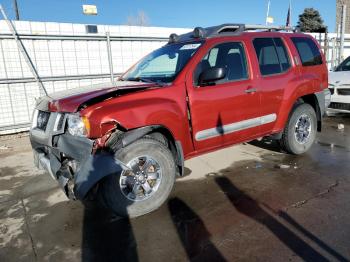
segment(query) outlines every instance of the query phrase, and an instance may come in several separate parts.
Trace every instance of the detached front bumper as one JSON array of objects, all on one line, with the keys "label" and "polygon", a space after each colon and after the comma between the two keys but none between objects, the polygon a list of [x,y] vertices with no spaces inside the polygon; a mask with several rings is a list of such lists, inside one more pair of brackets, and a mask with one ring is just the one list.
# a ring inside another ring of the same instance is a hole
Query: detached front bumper
[{"label": "detached front bumper", "polygon": [[108,175],[119,172],[123,169],[115,161],[113,155],[106,152],[93,153],[94,140],[83,137],[73,136],[69,134],[65,133],[65,118],[61,127],[57,128],[57,119],[60,113],[50,113],[50,116],[44,129],[40,129],[35,127],[30,130],[30,139],[33,150],[34,158],[34,162],[37,167],[45,170],[49,173],[51,177],[57,181],[66,194],[69,199],[84,199],[89,191],[99,180]]}]

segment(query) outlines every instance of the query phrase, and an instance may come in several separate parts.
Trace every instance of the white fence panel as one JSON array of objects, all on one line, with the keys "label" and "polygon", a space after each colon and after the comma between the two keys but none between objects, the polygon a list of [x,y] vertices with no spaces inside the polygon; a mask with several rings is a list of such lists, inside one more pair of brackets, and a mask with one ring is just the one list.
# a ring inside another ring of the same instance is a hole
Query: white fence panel
[{"label": "white fence panel", "polygon": [[[145,55],[155,49],[165,44],[169,35],[174,32],[179,34],[186,33],[190,29],[149,27],[97,25],[98,33],[94,34],[87,34],[85,25],[79,24],[44,22],[14,21],[15,26],[30,57],[47,89],[48,93],[83,86],[105,82],[110,82],[110,72],[107,47],[107,40],[106,33],[110,32],[113,70],[114,75],[120,74]],[[30,70],[11,35],[9,28],[4,20],[0,20],[0,134],[10,133],[28,128],[35,100],[41,94]]]}]

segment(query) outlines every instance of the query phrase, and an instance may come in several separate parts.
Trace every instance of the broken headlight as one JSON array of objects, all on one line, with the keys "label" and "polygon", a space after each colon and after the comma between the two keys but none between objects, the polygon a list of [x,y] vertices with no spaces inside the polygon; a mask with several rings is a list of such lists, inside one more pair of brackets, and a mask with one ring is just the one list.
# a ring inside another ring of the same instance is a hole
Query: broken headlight
[{"label": "broken headlight", "polygon": [[70,134],[74,136],[78,136],[85,137],[89,132],[90,126],[89,122],[87,118],[83,116],[83,117],[77,114],[69,114],[67,118],[67,130]]}]

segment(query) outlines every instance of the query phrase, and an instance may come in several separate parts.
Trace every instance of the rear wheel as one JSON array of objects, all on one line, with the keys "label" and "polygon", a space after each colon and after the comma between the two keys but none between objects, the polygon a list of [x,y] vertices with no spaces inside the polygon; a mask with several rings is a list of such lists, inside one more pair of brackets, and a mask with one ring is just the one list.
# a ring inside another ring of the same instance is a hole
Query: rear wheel
[{"label": "rear wheel", "polygon": [[294,109],[291,114],[283,132],[280,144],[283,149],[289,153],[298,155],[303,153],[307,151],[311,147],[314,142],[316,137],[317,121],[316,115],[315,111],[311,105],[302,103],[294,107]]},{"label": "rear wheel", "polygon": [[149,138],[142,138],[130,145],[115,152],[115,158],[126,164],[129,170],[123,170],[121,173],[109,176],[102,183],[100,193],[105,205],[115,213],[122,216],[135,217],[146,214],[156,209],[162,205],[169,195],[173,187],[176,172],[174,159],[170,151],[162,142]]}]

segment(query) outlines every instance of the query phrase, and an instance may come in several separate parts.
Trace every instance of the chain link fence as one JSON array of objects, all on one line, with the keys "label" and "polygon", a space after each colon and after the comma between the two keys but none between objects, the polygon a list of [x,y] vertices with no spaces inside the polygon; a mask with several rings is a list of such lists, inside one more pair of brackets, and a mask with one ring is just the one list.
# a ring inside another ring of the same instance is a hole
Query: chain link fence
[{"label": "chain link fence", "polygon": [[[145,55],[168,42],[168,35],[174,32],[180,34],[186,32],[190,29],[149,27],[89,25],[41,22],[15,21],[14,25],[48,93],[94,84],[106,82],[111,82],[112,76],[116,77]],[[0,20],[0,134],[12,133],[27,130],[30,124],[31,114],[35,103],[35,99],[41,95],[40,89],[12,35],[5,20]],[[92,26],[96,33],[88,33]]]}]

